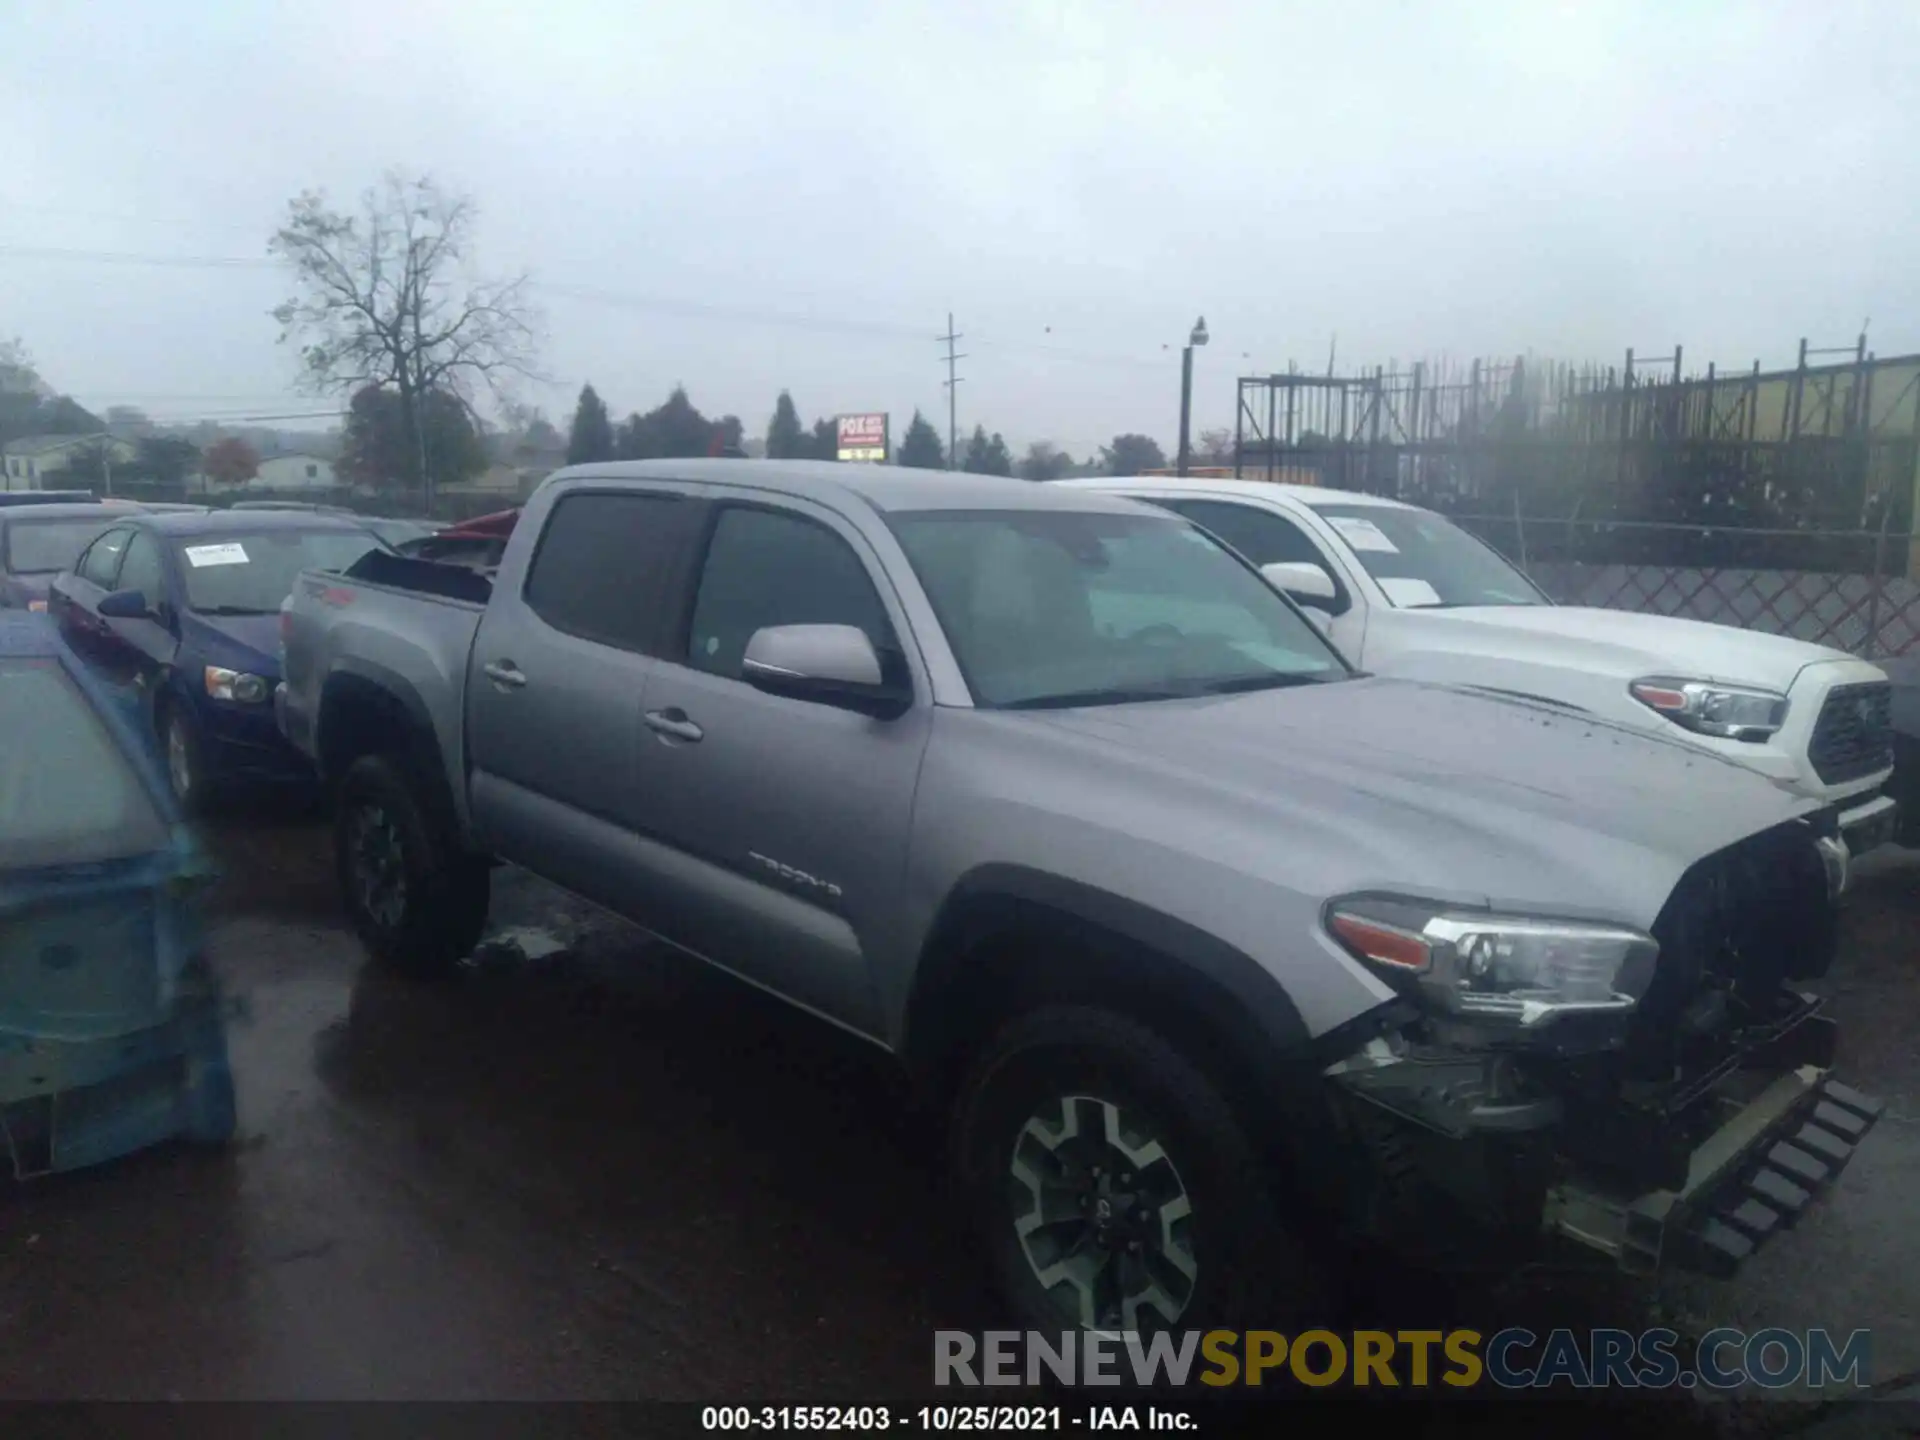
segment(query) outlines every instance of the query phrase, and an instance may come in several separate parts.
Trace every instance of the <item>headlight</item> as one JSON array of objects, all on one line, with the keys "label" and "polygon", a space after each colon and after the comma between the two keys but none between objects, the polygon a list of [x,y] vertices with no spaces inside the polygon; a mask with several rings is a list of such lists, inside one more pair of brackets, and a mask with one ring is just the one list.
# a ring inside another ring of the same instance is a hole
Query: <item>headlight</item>
[{"label": "headlight", "polygon": [[1326,925],[1345,947],[1399,987],[1430,1006],[1459,1016],[1530,1028],[1570,1012],[1625,1012],[1633,1009],[1651,981],[1659,946],[1651,936],[1632,928],[1440,908],[1421,902],[1382,897],[1363,897],[1333,903]]},{"label": "headlight", "polygon": [[1677,723],[1700,734],[1746,741],[1761,741],[1779,731],[1789,708],[1787,698],[1777,692],[1751,687],[1665,677],[1652,677],[1634,681],[1629,688],[1635,698]]},{"label": "headlight", "polygon": [[211,698],[248,703],[258,703],[267,699],[270,692],[268,682],[259,676],[214,666],[206,666],[204,673],[205,689]]}]

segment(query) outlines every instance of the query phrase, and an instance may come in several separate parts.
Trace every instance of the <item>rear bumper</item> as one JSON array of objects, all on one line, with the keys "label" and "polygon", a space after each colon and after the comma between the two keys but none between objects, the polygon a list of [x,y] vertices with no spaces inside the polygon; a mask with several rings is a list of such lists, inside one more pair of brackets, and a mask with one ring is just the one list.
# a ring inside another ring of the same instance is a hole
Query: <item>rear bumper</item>
[{"label": "rear bumper", "polygon": [[1684,1185],[1635,1195],[1569,1180],[1549,1189],[1543,1219],[1548,1230],[1607,1255],[1627,1271],[1645,1274],[1665,1265],[1727,1277],[1773,1236],[1791,1227],[1819,1194],[1830,1187],[1882,1113],[1882,1103],[1833,1080],[1829,1071],[1808,1064],[1775,1079],[1759,1094],[1735,1110],[1694,1149]]}]

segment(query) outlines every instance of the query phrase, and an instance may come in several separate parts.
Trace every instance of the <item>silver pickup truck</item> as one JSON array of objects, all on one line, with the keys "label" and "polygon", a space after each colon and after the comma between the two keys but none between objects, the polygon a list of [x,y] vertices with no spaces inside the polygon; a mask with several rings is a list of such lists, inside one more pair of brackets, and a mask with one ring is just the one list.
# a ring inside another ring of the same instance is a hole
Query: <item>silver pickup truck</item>
[{"label": "silver pickup truck", "polygon": [[493,859],[519,864],[893,1054],[948,1119],[957,1181],[1009,1310],[1031,1329],[1273,1323],[1302,1301],[1318,1226],[1445,1249],[1567,1236],[1637,1270],[1666,1263],[1728,1269],[1792,1220],[1849,1159],[1879,1106],[1832,1079],[1836,1031],[1802,983],[1828,967],[1841,856],[1815,805],[1702,750],[1535,704],[1358,674],[1278,588],[1188,520],[1117,496],[867,466],[719,460],[577,466],[549,478],[524,509],[494,576],[388,555],[301,579],[286,607],[281,727],[335,786],[338,866],[348,913],[377,958],[417,974],[450,971],[482,934]]}]

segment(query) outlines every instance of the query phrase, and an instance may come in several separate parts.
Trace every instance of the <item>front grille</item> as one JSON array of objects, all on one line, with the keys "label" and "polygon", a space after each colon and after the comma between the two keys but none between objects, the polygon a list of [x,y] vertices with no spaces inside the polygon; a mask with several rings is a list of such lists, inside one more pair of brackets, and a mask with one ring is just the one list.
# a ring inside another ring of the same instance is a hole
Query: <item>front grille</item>
[{"label": "front grille", "polygon": [[1834,784],[1862,777],[1892,764],[1891,689],[1889,682],[1881,681],[1839,686],[1830,691],[1817,718],[1809,745],[1809,760],[1823,783]]}]

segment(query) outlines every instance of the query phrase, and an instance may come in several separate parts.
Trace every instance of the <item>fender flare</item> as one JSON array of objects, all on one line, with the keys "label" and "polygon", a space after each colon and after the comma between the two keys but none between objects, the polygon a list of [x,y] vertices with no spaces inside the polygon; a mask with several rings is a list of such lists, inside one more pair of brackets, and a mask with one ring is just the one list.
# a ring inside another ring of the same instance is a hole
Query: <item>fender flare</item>
[{"label": "fender flare", "polygon": [[1201,976],[1236,1006],[1274,1059],[1308,1050],[1312,1038],[1302,1017],[1278,979],[1251,957],[1201,928],[1114,892],[1021,865],[985,864],[970,871],[949,891],[924,944],[904,1019],[903,1049],[913,1053],[922,997],[948,980],[945,971],[958,960],[948,960],[937,949],[969,907],[981,901],[1006,900],[1025,902],[1078,919],[1163,956]]}]

